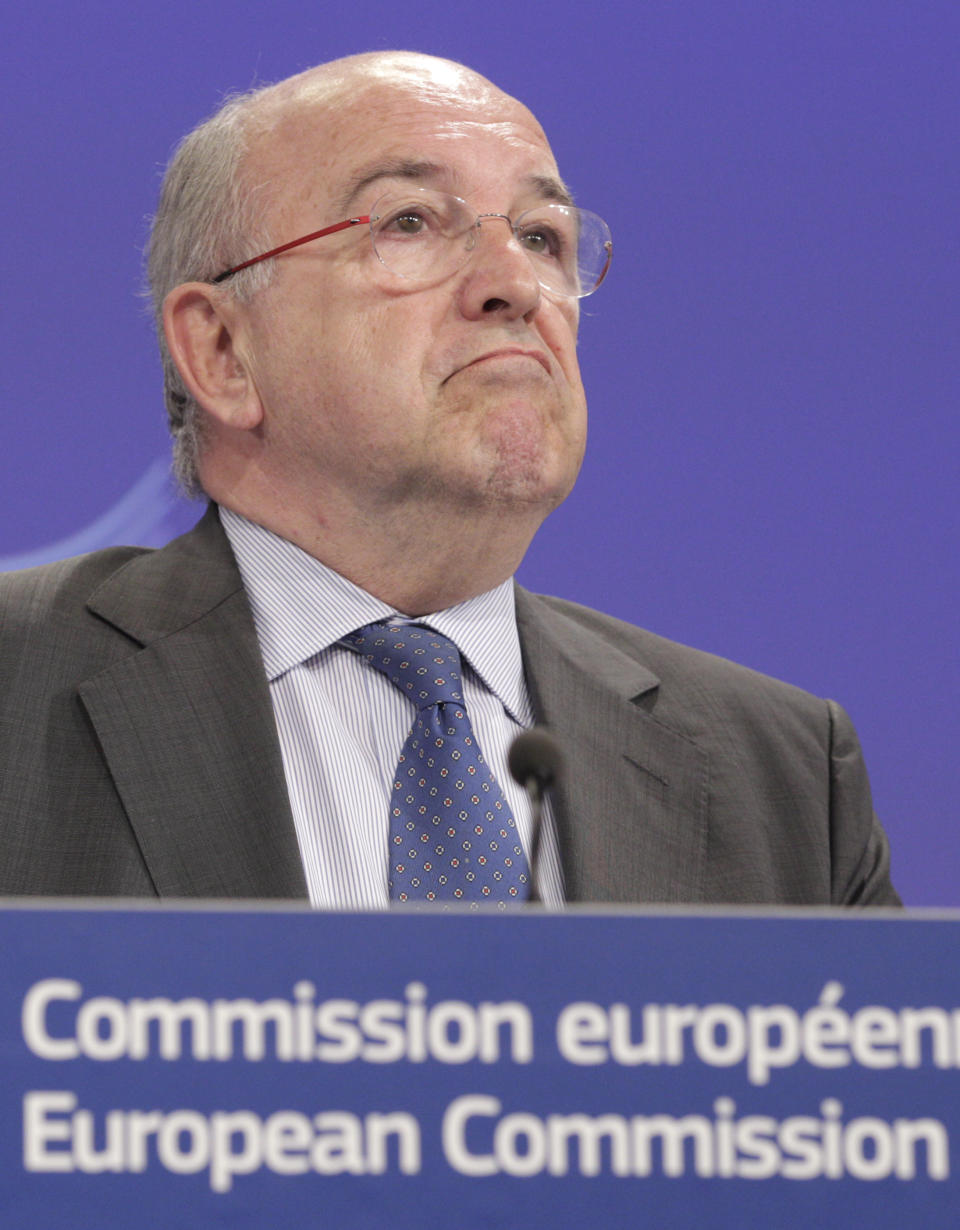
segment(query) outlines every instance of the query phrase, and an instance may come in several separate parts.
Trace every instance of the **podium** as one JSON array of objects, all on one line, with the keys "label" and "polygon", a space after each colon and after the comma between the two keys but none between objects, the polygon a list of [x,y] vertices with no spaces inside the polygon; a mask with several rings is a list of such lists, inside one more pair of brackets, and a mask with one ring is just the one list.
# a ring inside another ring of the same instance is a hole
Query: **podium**
[{"label": "podium", "polygon": [[0,1223],[4,1230],[302,1228],[671,1227],[957,1227],[960,1218],[960,913],[657,910],[325,914],[297,908],[3,902],[3,1013],[0,1028]]}]

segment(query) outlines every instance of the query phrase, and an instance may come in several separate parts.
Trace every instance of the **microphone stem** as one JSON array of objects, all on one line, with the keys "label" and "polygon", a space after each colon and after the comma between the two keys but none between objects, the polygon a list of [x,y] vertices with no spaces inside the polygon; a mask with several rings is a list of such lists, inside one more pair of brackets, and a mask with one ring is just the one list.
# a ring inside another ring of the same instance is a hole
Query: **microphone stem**
[{"label": "microphone stem", "polygon": [[532,825],[531,829],[530,884],[530,892],[528,900],[529,904],[543,904],[538,888],[539,880],[539,855],[542,831],[543,792],[537,779],[532,776],[527,779],[526,788],[531,801],[531,811]]}]

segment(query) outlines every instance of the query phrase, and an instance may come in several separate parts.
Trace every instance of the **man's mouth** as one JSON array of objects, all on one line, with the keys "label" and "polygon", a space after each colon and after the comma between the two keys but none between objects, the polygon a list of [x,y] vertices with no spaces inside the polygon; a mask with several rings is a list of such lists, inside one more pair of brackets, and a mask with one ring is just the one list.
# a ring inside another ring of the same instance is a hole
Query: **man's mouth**
[{"label": "man's mouth", "polygon": [[502,347],[484,353],[459,366],[451,375],[455,375],[468,369],[486,366],[501,366],[507,369],[514,367],[520,372],[533,361],[549,374],[550,370],[549,360],[544,352],[536,349],[517,347]]}]

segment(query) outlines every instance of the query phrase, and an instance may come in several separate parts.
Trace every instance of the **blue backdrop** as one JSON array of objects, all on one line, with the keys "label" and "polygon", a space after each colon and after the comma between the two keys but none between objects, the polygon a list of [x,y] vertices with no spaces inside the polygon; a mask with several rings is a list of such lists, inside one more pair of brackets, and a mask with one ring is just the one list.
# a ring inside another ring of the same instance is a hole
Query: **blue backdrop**
[{"label": "blue backdrop", "polygon": [[850,710],[865,746],[878,809],[893,839],[896,880],[910,904],[960,903],[960,847],[954,828],[960,722],[957,640],[958,232],[960,213],[960,10],[955,2],[707,0],[462,6],[423,0],[417,5],[169,0],[157,7],[38,0],[6,20],[1,80],[7,186],[1,200],[7,441],[0,453],[0,566],[10,567],[119,541],[158,543],[192,522],[199,511],[170,492],[158,363],[140,293],[142,247],[162,168],[175,141],[230,90],[276,79],[321,60],[360,50],[406,46],[467,61],[533,107],[551,136],[562,170],[583,203],[611,221],[617,251],[608,284],[585,305],[580,354],[591,399],[592,441],[577,492],[543,529],[520,574],[528,586],[571,597],[839,700]]}]

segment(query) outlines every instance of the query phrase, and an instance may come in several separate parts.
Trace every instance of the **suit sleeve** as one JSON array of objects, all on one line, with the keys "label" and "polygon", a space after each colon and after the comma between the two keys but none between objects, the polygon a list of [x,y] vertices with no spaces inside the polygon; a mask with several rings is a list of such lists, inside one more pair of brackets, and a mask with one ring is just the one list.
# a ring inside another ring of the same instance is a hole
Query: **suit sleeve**
[{"label": "suit sleeve", "polygon": [[890,854],[888,840],[873,810],[869,784],[858,738],[847,713],[833,701],[827,701],[831,724],[830,803],[831,827],[832,903],[838,905],[863,906],[898,906],[902,903],[890,880]]}]

